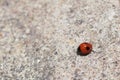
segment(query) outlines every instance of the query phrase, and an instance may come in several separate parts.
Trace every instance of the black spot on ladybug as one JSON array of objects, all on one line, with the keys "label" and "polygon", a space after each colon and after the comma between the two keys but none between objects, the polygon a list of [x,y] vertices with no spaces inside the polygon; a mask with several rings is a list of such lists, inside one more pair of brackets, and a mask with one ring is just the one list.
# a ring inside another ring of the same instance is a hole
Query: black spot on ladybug
[{"label": "black spot on ladybug", "polygon": [[91,48],[87,47],[86,46],[86,50],[89,50]]}]

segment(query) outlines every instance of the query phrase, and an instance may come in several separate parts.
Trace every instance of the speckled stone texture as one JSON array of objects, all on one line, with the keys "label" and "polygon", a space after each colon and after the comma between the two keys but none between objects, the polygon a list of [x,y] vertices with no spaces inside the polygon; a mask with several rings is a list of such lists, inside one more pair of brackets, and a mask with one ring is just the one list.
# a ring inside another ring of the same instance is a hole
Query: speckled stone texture
[{"label": "speckled stone texture", "polygon": [[[0,80],[120,80],[120,0],[0,0]],[[83,42],[89,42],[93,44],[93,48],[94,52],[86,56],[78,56],[76,52],[78,45]]]}]

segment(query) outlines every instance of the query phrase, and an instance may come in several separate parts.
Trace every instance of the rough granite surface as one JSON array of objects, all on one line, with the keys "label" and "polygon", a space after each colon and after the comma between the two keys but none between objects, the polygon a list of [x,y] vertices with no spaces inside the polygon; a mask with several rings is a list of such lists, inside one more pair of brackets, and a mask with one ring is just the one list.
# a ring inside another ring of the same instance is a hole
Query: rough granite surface
[{"label": "rough granite surface", "polygon": [[[0,80],[120,80],[120,0],[0,0]],[[77,47],[83,42],[89,42],[93,44],[93,48],[94,52],[86,56],[80,56],[76,54]]]}]

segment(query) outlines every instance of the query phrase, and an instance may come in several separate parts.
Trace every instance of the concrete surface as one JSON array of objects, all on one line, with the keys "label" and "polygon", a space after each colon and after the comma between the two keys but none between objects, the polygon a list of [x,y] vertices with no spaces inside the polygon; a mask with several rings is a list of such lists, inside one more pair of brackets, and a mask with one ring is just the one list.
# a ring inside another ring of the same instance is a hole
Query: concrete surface
[{"label": "concrete surface", "polygon": [[[120,4],[119,0],[0,0],[0,80],[120,80]],[[79,44],[86,41],[92,43],[94,52],[93,52],[87,56],[79,56],[75,53]]]}]

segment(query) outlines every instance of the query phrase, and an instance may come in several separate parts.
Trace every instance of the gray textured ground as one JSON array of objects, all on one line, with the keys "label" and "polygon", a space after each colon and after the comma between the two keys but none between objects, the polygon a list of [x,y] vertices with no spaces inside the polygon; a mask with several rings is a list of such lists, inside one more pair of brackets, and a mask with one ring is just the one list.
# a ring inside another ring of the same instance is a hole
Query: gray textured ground
[{"label": "gray textured ground", "polygon": [[[0,0],[0,80],[120,80],[120,5],[118,0]],[[84,57],[79,56],[76,54],[76,50],[79,44],[86,41],[93,44],[93,48],[95,52],[93,52],[89,55]]]}]

